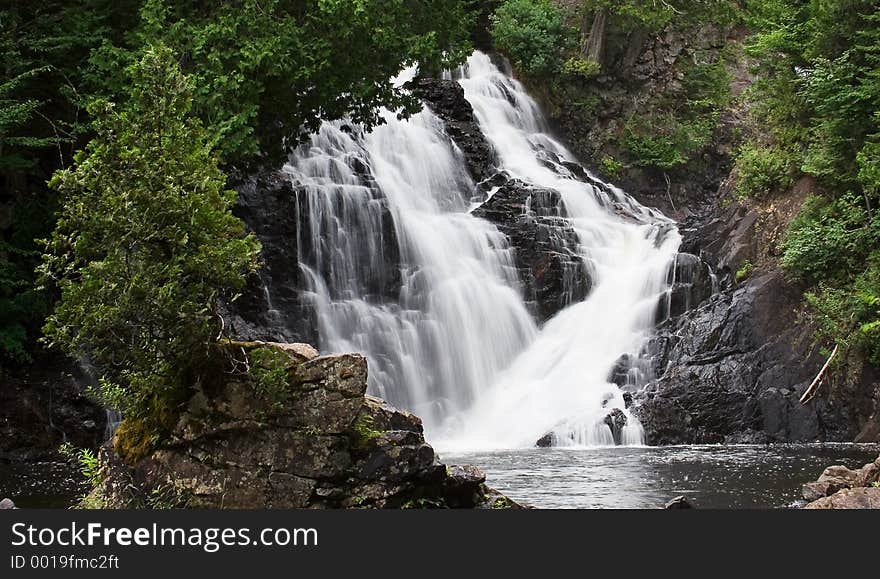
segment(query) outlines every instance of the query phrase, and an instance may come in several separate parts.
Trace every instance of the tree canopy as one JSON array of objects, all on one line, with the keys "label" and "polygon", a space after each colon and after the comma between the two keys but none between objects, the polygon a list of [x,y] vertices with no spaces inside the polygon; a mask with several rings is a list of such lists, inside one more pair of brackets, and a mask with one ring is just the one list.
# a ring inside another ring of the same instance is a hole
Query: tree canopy
[{"label": "tree canopy", "polygon": [[237,195],[225,188],[226,176],[220,171],[201,122],[191,114],[193,82],[181,73],[171,50],[159,45],[146,48],[142,57],[129,67],[129,98],[121,105],[99,99],[90,105],[95,135],[85,150],[77,154],[74,167],[56,173],[51,184],[62,194],[62,207],[41,268],[44,282],[59,287],[61,297],[43,329],[47,337],[72,356],[86,358],[101,371],[105,401],[137,417],[154,417],[184,384],[180,380],[211,355],[211,345],[218,340],[222,328],[216,315],[218,293],[240,289],[247,274],[255,269],[259,245],[230,211]]}]

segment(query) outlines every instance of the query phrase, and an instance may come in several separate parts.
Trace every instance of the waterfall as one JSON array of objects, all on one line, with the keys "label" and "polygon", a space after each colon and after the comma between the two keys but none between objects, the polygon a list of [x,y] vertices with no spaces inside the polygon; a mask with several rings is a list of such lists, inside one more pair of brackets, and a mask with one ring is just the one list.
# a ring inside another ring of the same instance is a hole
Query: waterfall
[{"label": "waterfall", "polygon": [[[300,230],[299,263],[310,282],[308,293],[317,314],[322,352],[362,351],[370,362],[370,391],[423,417],[428,438],[442,448],[492,448],[530,446],[547,433],[562,445],[615,444],[606,418],[613,409],[627,418],[616,442],[642,444],[642,428],[626,408],[621,390],[608,380],[615,363],[624,353],[637,357],[653,327],[658,301],[666,290],[667,272],[681,240],[672,222],[590,175],[585,179],[572,173],[573,156],[547,133],[540,110],[520,84],[499,70],[485,54],[477,52],[456,75],[475,113],[481,129],[495,150],[500,170],[526,183],[559,192],[566,219],[576,234],[579,256],[588,266],[594,284],[587,298],[564,309],[539,328],[527,307],[508,240],[494,225],[471,214],[475,185],[469,177],[462,153],[445,133],[443,123],[427,108],[405,122],[385,111],[385,124],[368,133],[344,122],[324,123],[319,132],[295,152],[285,169],[297,187]],[[409,70],[398,81],[413,78]]]}]

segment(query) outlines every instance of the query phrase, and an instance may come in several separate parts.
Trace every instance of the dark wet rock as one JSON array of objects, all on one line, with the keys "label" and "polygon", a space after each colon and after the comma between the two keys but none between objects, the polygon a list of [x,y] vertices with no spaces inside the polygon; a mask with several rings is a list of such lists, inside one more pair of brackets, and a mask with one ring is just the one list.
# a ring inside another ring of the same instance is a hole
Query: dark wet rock
[{"label": "dark wet rock", "polygon": [[590,270],[580,253],[577,234],[565,220],[566,211],[559,192],[549,189],[536,187],[515,179],[506,179],[499,185],[490,199],[473,211],[474,215],[494,223],[508,239],[523,288],[524,297],[532,307],[538,320],[544,322],[568,305],[581,301],[588,295],[592,285]]},{"label": "dark wet rock", "polygon": [[8,498],[3,498],[5,499],[0,500],[0,510],[9,510],[17,508],[15,504],[12,500]]},{"label": "dark wet rock", "polygon": [[689,502],[685,496],[681,495],[673,498],[665,504],[663,508],[667,510],[688,509],[694,509],[693,505]]},{"label": "dark wet rock", "polygon": [[[297,265],[300,257],[308,262],[321,248],[311,247],[313,237],[308,220],[309,196],[282,171],[266,171],[234,179],[238,199],[234,212],[261,243],[262,267],[250,277],[242,295],[232,303],[222,303],[222,312],[228,333],[238,339],[277,342],[295,342],[318,343],[316,313],[306,291],[308,284],[302,269]],[[363,282],[362,295],[397,298],[401,284],[399,250],[392,218],[381,198],[375,224],[371,224],[381,235],[381,268],[365,262],[358,276]],[[355,172],[362,171],[366,180],[368,169],[356,156],[348,160]]]},{"label": "dark wet rock", "polygon": [[471,507],[485,500],[484,484],[486,479],[485,475],[479,468],[470,465],[456,466],[446,468],[445,493],[447,505],[451,507]]},{"label": "dark wet rock", "polygon": [[101,448],[100,460],[106,476],[99,487],[87,498],[86,505],[112,508],[129,507],[186,506],[196,508],[319,508],[360,507],[383,508],[420,507],[481,508],[517,507],[515,503],[485,486],[485,475],[473,466],[445,467],[437,458],[432,447],[425,442],[419,417],[394,409],[382,400],[365,394],[367,386],[367,359],[356,354],[315,357],[307,346],[240,342],[227,345],[234,353],[272,352],[282,354],[288,379],[284,391],[267,392],[241,374],[196,386],[170,438],[143,458],[135,458],[127,465],[114,450],[121,442]]},{"label": "dark wet rock", "polygon": [[620,387],[626,386],[628,382],[629,372],[632,366],[632,356],[629,354],[625,354],[620,357],[611,370],[609,377],[609,381]]},{"label": "dark wet rock", "polygon": [[15,368],[0,368],[0,460],[28,461],[57,459],[60,443],[67,441],[81,448],[97,448],[105,441],[106,411],[85,395],[87,387],[93,381],[83,370],[63,356],[39,352],[34,363]]},{"label": "dark wet rock", "polygon": [[297,193],[289,177],[279,170],[243,177],[235,186],[239,198],[233,212],[244,221],[248,230],[254,233],[262,244],[261,259],[263,265],[258,272],[250,277],[241,296],[232,303],[224,303],[222,314],[230,334],[240,339],[286,342],[300,342],[317,343],[315,314],[310,304],[304,299],[301,290],[305,285],[300,268],[296,267],[298,252]]},{"label": "dark wet rock", "polygon": [[553,446],[554,438],[553,433],[547,433],[540,438],[536,441],[535,446],[541,448],[548,448]]},{"label": "dark wet rock", "polygon": [[614,408],[606,415],[603,421],[609,428],[611,431],[616,445],[621,444],[622,436],[622,432],[627,423],[627,417],[625,413],[618,408]]},{"label": "dark wet rock", "polygon": [[482,181],[494,174],[495,158],[494,150],[480,129],[472,107],[465,97],[463,88],[457,81],[428,78],[419,78],[413,82],[412,87],[415,93],[424,100],[432,111],[444,122],[447,133],[462,152],[471,176],[476,183]]},{"label": "dark wet rock", "polygon": [[697,256],[687,253],[678,253],[666,277],[669,285],[668,294],[662,297],[658,305],[656,320],[660,323],[671,317],[676,317],[696,308],[711,297],[715,290],[714,277],[710,265]]},{"label": "dark wet rock", "polygon": [[827,497],[821,498],[806,505],[804,509],[880,509],[880,488],[866,487],[841,490]]},{"label": "dark wet rock", "polygon": [[767,275],[736,291],[716,296],[695,311],[670,321],[660,328],[654,342],[656,380],[640,393],[637,410],[650,444],[701,443],[720,443],[730,436],[749,431],[763,431],[774,441],[813,441],[821,436],[818,409],[801,407],[798,398],[821,363],[815,355],[805,361],[802,357],[804,336],[785,322],[784,318],[792,315],[799,299],[778,275]]},{"label": "dark wet rock", "polygon": [[[800,405],[799,398],[826,360],[814,338],[815,330],[802,314],[804,288],[793,285],[773,263],[766,264],[744,280],[734,280],[734,273],[744,262],[758,259],[760,243],[768,246],[784,229],[784,221],[777,224],[765,216],[763,228],[756,230],[757,214],[734,202],[706,222],[685,228],[682,250],[697,256],[715,271],[718,292],[684,312],[662,322],[643,354],[652,361],[654,380],[637,395],[636,408],[650,444],[699,443],[750,443],[873,440],[880,436],[880,427],[872,430],[877,421],[880,375],[869,366],[845,376],[829,376],[816,398],[808,405]],[[778,202],[788,204],[785,214],[796,215],[798,206],[794,200]]]}]

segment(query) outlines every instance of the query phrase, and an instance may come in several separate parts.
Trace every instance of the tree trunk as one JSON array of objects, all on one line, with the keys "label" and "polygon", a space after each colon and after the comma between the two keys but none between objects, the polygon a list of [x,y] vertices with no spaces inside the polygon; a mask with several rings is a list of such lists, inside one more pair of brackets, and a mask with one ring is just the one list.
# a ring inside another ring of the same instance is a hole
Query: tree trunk
[{"label": "tree trunk", "polygon": [[587,27],[588,17],[588,13],[585,13],[582,21],[581,46],[581,54],[584,59],[602,63],[606,33],[607,9],[599,9],[593,14],[592,25],[590,26],[589,33],[585,34]]}]

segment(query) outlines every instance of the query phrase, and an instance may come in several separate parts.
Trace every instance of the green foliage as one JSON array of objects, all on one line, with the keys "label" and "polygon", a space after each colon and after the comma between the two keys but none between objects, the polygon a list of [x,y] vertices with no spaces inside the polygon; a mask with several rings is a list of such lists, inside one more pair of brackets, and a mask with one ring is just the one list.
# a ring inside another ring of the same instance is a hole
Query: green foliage
[{"label": "green foliage", "polygon": [[289,390],[289,383],[288,370],[290,363],[290,358],[284,353],[272,348],[259,348],[251,350],[248,354],[250,369],[249,373],[258,394],[270,402],[274,407],[279,408],[288,400]]},{"label": "green foliage", "polygon": [[548,0],[505,0],[493,14],[491,32],[496,47],[506,53],[518,70],[533,78],[546,77],[559,70],[562,55],[572,42],[571,31],[564,26],[564,15],[561,9]]},{"label": "green foliage", "polygon": [[107,21],[124,22],[125,1],[97,0],[32,0],[28,2],[5,3],[0,10],[0,206],[11,213],[0,227],[0,363],[28,363],[40,328],[50,307],[48,296],[34,290],[34,269],[39,262],[39,248],[33,240],[51,233],[55,206],[54,195],[46,188],[45,181],[55,167],[69,162],[75,143],[88,128],[81,118],[82,63],[91,49],[110,36]]},{"label": "green foliage", "polygon": [[625,124],[621,144],[636,165],[668,170],[684,165],[694,159],[711,141],[721,110],[728,104],[730,92],[730,76],[723,60],[703,62],[695,61],[682,66],[683,81],[681,95],[659,95],[654,104],[654,109],[650,112],[631,117]]},{"label": "green foliage", "polygon": [[684,77],[682,83],[687,108],[691,111],[701,114],[715,115],[729,104],[731,77],[725,62],[721,57],[716,59],[703,62],[692,62],[683,66]]},{"label": "green foliage", "polygon": [[737,3],[727,0],[668,0],[647,2],[643,0],[584,0],[582,9],[588,12],[605,9],[612,17],[618,27],[624,31],[642,29],[652,32],[658,32],[669,24],[686,25],[710,22],[721,24],[727,24],[735,22],[740,18]]},{"label": "green foliage", "polygon": [[403,509],[438,509],[449,508],[442,498],[431,498],[421,497],[414,499],[410,499],[403,503],[400,508]]},{"label": "green foliage", "polygon": [[41,199],[35,196],[30,199],[22,199],[12,205],[11,226],[5,239],[0,236],[0,362],[25,363],[31,360],[29,348],[39,330],[39,324],[49,311],[49,304],[46,294],[34,289],[34,268],[39,261],[38,245],[34,241],[35,237],[45,233],[45,224],[51,220],[51,208]]},{"label": "green foliage", "polygon": [[495,499],[491,507],[493,509],[504,509],[511,508],[513,505],[509,498],[505,497],[500,497]]},{"label": "green foliage", "polygon": [[794,164],[789,153],[775,146],[760,146],[752,142],[743,146],[738,154],[736,162],[737,171],[736,194],[740,197],[762,198],[777,192],[784,191],[792,185],[793,181]]},{"label": "green foliage", "polygon": [[570,76],[588,79],[598,75],[601,71],[601,64],[594,60],[586,59],[579,57],[571,57],[565,61],[561,68],[562,73]]},{"label": "green foliage", "polygon": [[750,260],[746,260],[736,272],[735,274],[735,278],[737,282],[741,282],[748,278],[754,272],[755,266]]},{"label": "green foliage", "polygon": [[880,7],[872,0],[789,2],[778,0],[767,0],[749,3],[749,23],[756,32],[747,48],[756,63],[757,80],[750,95],[757,125],[765,129],[783,153],[777,158],[765,159],[757,188],[765,189],[790,184],[789,164],[795,164],[799,172],[816,177],[821,193],[809,198],[787,232],[782,262],[787,271],[815,286],[806,296],[819,323],[821,336],[845,346],[857,348],[875,363],[880,363],[880,326],[876,299],[880,292],[880,258],[875,250],[880,239],[876,208],[880,202],[880,118]]},{"label": "green foliage", "polygon": [[103,475],[99,460],[95,453],[89,449],[82,449],[74,447],[71,443],[64,442],[59,448],[59,453],[66,458],[77,465],[81,473],[85,478],[90,488],[95,488],[102,482]]},{"label": "green foliage", "polygon": [[194,81],[194,112],[205,121],[212,142],[229,162],[265,154],[278,161],[286,155],[285,142],[297,142],[303,131],[316,130],[322,119],[331,120],[346,116],[368,127],[382,123],[378,110],[382,106],[407,114],[420,110],[419,100],[393,84],[393,79],[405,66],[418,65],[422,71],[435,72],[462,62],[468,51],[467,40],[471,18],[462,0],[405,1],[399,0],[243,0],[239,2],[196,3],[166,0],[143,0],[140,24],[121,46],[106,45],[92,56],[96,78],[103,77],[105,90],[112,96],[123,91],[125,79],[114,73],[145,44],[161,40],[181,55],[184,68]]},{"label": "green foliage", "polygon": [[688,162],[694,154],[703,149],[711,138],[715,125],[711,119],[701,118],[690,120],[681,120],[672,112],[662,112],[652,115],[630,117],[624,128],[623,147],[634,160],[636,165],[654,167],[665,170],[674,168]]},{"label": "green foliage", "polygon": [[807,199],[798,216],[790,225],[783,243],[782,265],[795,276],[814,283],[822,281],[844,282],[853,274],[862,270],[870,252],[880,241],[880,223],[873,219],[862,198],[853,194],[846,194],[834,200],[818,196],[812,196]]},{"label": "green foliage", "polygon": [[252,236],[245,236],[242,223],[230,213],[236,194],[224,188],[226,178],[219,170],[202,125],[190,115],[192,84],[179,70],[171,50],[162,46],[147,48],[141,58],[129,68],[130,82],[128,100],[120,105],[98,100],[91,107],[96,135],[85,151],[76,155],[76,167],[58,172],[50,183],[62,194],[63,204],[56,229],[48,242],[41,271],[44,283],[58,288],[61,298],[44,328],[47,338],[72,356],[86,355],[101,372],[105,390],[111,383],[126,391],[124,406],[129,418],[142,418],[150,423],[164,423],[211,352],[220,328],[215,312],[218,292],[242,287],[245,275],[255,269],[259,246]]},{"label": "green foliage", "polygon": [[604,174],[611,178],[619,177],[624,168],[624,164],[610,156],[607,155],[602,157],[600,164]]},{"label": "green foliage", "polygon": [[354,447],[359,450],[365,450],[378,439],[383,433],[373,428],[373,420],[371,415],[361,414],[358,417],[352,427],[353,435],[352,439]]},{"label": "green foliage", "polygon": [[812,307],[819,326],[819,336],[838,343],[848,348],[857,347],[874,365],[880,365],[880,252],[874,252],[869,260],[866,269],[856,277],[852,286],[834,287],[824,283],[820,284],[818,290],[806,294],[807,301]]},{"label": "green foliage", "polygon": [[818,285],[817,289],[806,294],[807,302],[811,306],[819,324],[819,335],[848,347],[857,346],[874,364],[880,364],[880,253],[874,249],[880,245],[880,224],[865,205],[863,197],[847,194],[832,201],[816,196],[809,198],[801,212],[791,225],[784,241],[782,264],[791,274]]},{"label": "green foliage", "polygon": [[128,399],[126,389],[116,383],[111,381],[104,377],[100,377],[96,386],[89,386],[86,390],[86,394],[102,406],[122,413],[128,411]]}]

